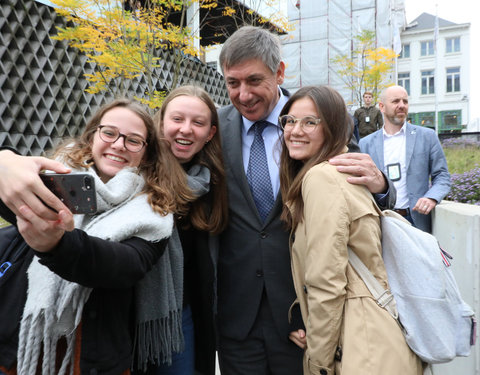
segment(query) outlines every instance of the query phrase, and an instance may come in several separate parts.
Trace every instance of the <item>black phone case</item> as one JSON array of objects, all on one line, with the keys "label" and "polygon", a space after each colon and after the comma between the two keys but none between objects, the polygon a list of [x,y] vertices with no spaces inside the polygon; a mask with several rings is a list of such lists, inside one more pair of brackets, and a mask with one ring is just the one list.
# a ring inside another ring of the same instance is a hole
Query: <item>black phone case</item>
[{"label": "black phone case", "polygon": [[83,173],[57,174],[51,173],[39,174],[46,187],[54,193],[70,210],[74,214],[91,214],[96,212],[96,197],[94,179],[90,174]]}]

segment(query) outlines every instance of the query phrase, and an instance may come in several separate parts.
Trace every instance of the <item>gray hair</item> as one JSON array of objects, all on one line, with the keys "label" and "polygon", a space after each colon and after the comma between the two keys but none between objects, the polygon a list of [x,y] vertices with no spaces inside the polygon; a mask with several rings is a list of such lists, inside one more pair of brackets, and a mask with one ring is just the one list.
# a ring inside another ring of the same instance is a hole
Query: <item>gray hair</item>
[{"label": "gray hair", "polygon": [[232,34],[223,45],[219,58],[220,65],[223,73],[224,68],[228,68],[248,60],[255,59],[259,59],[275,74],[281,61],[281,44],[278,36],[265,29],[259,27],[249,26],[243,26]]}]

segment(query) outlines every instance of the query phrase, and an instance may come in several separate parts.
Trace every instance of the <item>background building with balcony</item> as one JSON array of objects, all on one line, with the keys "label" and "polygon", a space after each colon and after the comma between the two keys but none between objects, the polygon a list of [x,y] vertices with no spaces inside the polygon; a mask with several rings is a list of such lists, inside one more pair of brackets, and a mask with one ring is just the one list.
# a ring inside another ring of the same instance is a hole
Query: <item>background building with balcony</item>
[{"label": "background building with balcony", "polygon": [[470,89],[469,85],[470,37],[470,23],[458,24],[438,18],[438,32],[435,32],[435,23],[436,17],[427,13],[423,13],[412,21],[401,34],[402,50],[397,62],[397,73],[398,83],[406,89],[409,94],[409,119],[412,123],[435,128],[435,113],[437,113],[438,129],[439,133],[444,133],[460,131],[465,128],[469,121]]}]

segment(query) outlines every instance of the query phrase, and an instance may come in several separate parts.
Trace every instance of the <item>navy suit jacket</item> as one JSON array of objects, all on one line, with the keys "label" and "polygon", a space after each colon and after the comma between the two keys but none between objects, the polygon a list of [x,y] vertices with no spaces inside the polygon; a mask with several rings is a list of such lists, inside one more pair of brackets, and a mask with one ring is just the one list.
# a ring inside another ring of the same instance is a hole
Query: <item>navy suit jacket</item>
[{"label": "navy suit jacket", "polygon": [[[451,185],[450,175],[448,171],[446,159],[437,135],[432,129],[414,125],[406,123],[406,174],[409,206],[410,210],[414,207],[419,198],[424,197],[433,199],[439,202],[449,193]],[[384,152],[383,129],[381,129],[361,139],[359,143],[361,151],[370,155],[377,166],[381,171],[386,172],[384,164]],[[411,211],[412,217],[416,227],[431,233],[431,214],[427,215],[420,214],[416,211]]]}]

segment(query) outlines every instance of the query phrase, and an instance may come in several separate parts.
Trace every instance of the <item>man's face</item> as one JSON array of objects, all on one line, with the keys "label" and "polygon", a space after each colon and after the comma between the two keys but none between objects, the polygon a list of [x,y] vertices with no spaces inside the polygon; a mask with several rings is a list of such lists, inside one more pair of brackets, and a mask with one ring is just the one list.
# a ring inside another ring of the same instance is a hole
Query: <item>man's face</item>
[{"label": "man's face", "polygon": [[404,88],[397,86],[386,89],[385,96],[379,104],[379,107],[384,116],[386,122],[388,122],[399,127],[403,126],[408,114],[408,95]]},{"label": "man's face", "polygon": [[372,95],[366,94],[363,96],[364,102],[366,107],[369,107],[372,103],[373,99]]},{"label": "man's face", "polygon": [[250,59],[230,67],[224,67],[223,71],[227,86],[227,88],[231,102],[244,117],[251,121],[257,121],[265,119],[271,112],[275,106],[279,98],[278,85],[283,84],[285,66],[283,62],[280,63],[276,72],[272,73],[268,67],[259,59]]}]

